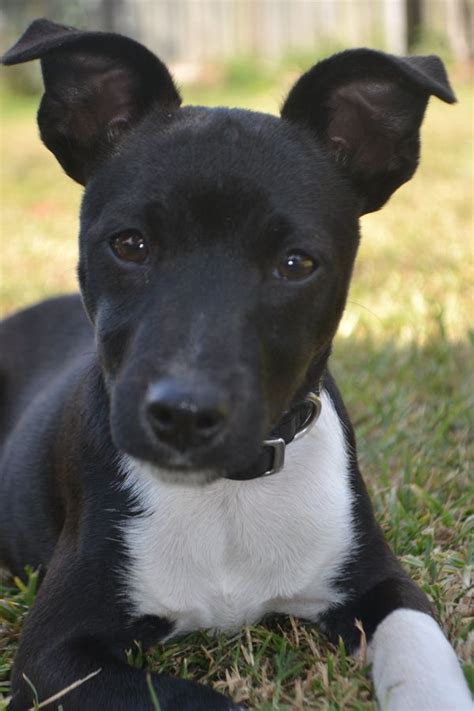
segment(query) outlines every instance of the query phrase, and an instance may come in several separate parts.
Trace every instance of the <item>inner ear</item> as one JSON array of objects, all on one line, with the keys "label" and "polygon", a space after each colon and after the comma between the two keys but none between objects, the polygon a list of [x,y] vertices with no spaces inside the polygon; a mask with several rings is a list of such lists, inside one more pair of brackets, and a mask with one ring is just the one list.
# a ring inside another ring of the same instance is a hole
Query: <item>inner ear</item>
[{"label": "inner ear", "polygon": [[409,178],[414,167],[412,159],[418,152],[418,127],[422,120],[426,101],[424,97],[420,98],[414,94],[382,82],[374,83],[355,82],[335,90],[328,102],[327,109],[328,122],[326,134],[330,149],[338,161],[344,165],[350,165],[353,176],[370,192],[370,183],[376,175],[383,174],[386,180],[391,172],[397,173],[397,179],[402,177]]},{"label": "inner ear", "polygon": [[434,95],[450,104],[455,101],[443,64],[436,56],[402,58],[367,49],[360,49],[343,52],[320,62],[301,77],[291,90],[282,108],[282,118],[309,129],[346,172],[360,197],[360,214],[379,209],[399,186],[411,178],[417,167],[419,156],[419,131],[429,96]]},{"label": "inner ear", "polygon": [[136,57],[128,57],[115,52],[104,54],[82,50],[58,52],[46,57],[42,61],[43,76],[46,90],[38,113],[38,120],[41,136],[45,144],[55,155],[67,173],[76,180],[84,184],[97,165],[110,153],[128,131],[135,125],[154,107],[161,107],[163,111],[171,111],[179,107],[180,99],[164,66],[160,77],[155,70],[159,67],[143,67]]},{"label": "inner ear", "polygon": [[42,99],[38,113],[38,122],[42,139],[47,147],[54,153],[66,172],[77,181],[84,184],[89,175],[146,111],[151,102],[140,86],[139,79],[129,67],[121,66],[111,57],[91,57],[78,52],[71,52],[66,54],[60,53],[44,59],[42,65],[44,82],[47,89]]},{"label": "inner ear", "polygon": [[3,57],[2,62],[9,65],[40,58],[45,90],[38,114],[38,122],[42,139],[69,175],[78,182],[84,184],[100,162],[114,149],[128,131],[155,108],[163,118],[179,107],[181,100],[166,66],[151,52],[134,40],[112,33],[84,32],[44,20],[36,20],[18,41]]}]

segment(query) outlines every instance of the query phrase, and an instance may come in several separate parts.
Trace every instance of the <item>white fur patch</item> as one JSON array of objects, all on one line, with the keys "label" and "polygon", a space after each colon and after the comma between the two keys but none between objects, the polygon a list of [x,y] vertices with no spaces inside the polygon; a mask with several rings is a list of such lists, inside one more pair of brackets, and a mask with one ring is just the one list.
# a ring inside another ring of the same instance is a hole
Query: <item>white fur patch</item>
[{"label": "white fur patch", "polygon": [[376,694],[382,711],[472,711],[474,707],[473,702],[455,653],[436,622],[428,614],[408,609],[399,609],[387,616],[377,628],[369,648],[370,657],[373,662],[373,675]]},{"label": "white fur patch", "polygon": [[147,515],[133,517],[122,526],[132,565],[124,573],[125,590],[136,615],[160,615],[175,622],[174,634],[201,629],[233,631],[245,624],[254,623],[266,613],[288,613],[312,620],[330,605],[343,601],[344,596],[330,584],[355,547],[347,453],[342,426],[328,395],[323,393],[321,416],[311,432],[287,447],[285,469],[273,476],[247,481],[218,480],[200,487],[165,482],[153,475],[153,468],[130,460],[124,460],[125,483]]}]

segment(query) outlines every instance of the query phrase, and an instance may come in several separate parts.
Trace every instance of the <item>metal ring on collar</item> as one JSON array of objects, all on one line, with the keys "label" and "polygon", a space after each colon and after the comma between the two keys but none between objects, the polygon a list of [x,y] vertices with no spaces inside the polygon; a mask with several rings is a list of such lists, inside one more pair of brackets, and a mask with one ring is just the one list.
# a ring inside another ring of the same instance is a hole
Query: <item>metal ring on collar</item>
[{"label": "metal ring on collar", "polygon": [[[286,445],[285,441],[281,438],[264,440],[263,445],[273,449],[273,460],[271,468],[261,475],[263,476],[269,476],[282,470],[284,465]],[[293,441],[299,439],[309,432],[316,422],[321,412],[321,398],[315,393],[311,392],[306,396],[305,400],[311,404],[311,410],[302,427],[295,435]]]},{"label": "metal ring on collar", "polygon": [[316,422],[320,415],[322,406],[320,396],[310,391],[304,400],[308,402],[312,405],[312,409],[306,420],[303,424],[302,428],[295,434],[294,440],[299,439],[309,432]]}]

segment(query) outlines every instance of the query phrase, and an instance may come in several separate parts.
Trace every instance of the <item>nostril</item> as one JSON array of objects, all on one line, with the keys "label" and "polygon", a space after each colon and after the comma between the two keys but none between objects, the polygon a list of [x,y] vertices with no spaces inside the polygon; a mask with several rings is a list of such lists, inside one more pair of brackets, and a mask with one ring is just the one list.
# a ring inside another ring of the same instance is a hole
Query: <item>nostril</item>
[{"label": "nostril", "polygon": [[149,405],[149,412],[156,428],[164,432],[172,430],[175,426],[175,414],[173,408],[159,403],[154,403]]},{"label": "nostril", "polygon": [[216,409],[217,410],[209,410],[196,413],[195,420],[195,426],[197,431],[204,436],[208,436],[214,434],[219,428],[224,418],[224,413]]},{"label": "nostril", "polygon": [[215,386],[201,382],[197,385],[193,384],[182,383],[171,378],[164,378],[150,386],[146,395],[145,412],[148,427],[153,430],[155,437],[180,450],[187,449],[210,443],[225,427],[229,415],[227,401],[220,390]]}]

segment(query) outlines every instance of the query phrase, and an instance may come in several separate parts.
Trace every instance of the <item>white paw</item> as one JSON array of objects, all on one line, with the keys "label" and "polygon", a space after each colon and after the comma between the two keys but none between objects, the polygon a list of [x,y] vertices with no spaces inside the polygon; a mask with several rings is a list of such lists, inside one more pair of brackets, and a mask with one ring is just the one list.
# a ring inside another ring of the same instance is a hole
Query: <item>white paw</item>
[{"label": "white paw", "polygon": [[373,664],[373,677],[377,698],[382,711],[473,711],[474,704],[458,660],[452,648],[435,620],[425,613],[407,609],[400,609],[391,613],[377,628],[369,648],[369,657]]}]

